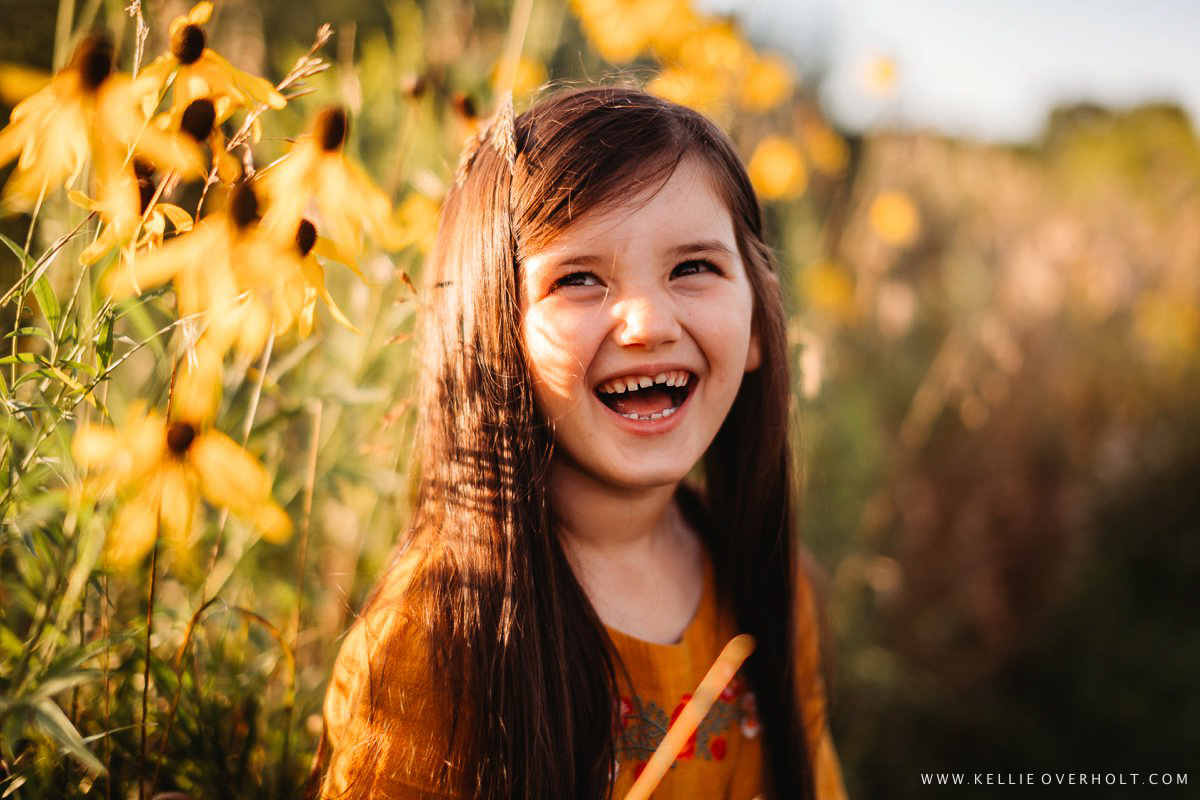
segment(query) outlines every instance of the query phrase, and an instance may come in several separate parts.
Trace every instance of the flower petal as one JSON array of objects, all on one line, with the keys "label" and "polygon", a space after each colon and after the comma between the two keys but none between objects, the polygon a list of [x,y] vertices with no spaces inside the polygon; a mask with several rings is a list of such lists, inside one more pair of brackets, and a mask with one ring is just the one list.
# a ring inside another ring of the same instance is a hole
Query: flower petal
[{"label": "flower petal", "polygon": [[196,425],[209,424],[215,417],[222,391],[222,354],[203,338],[196,348],[192,357],[186,359],[177,373],[171,403],[172,418],[186,420]]},{"label": "flower petal", "polygon": [[176,462],[166,467],[161,476],[161,509],[162,531],[165,537],[173,543],[179,545],[186,545],[190,538],[197,495],[193,480],[189,480],[187,472]]},{"label": "flower petal", "polygon": [[199,488],[206,500],[214,506],[228,508],[242,516],[248,512],[270,501],[271,482],[267,473],[254,457],[224,434],[210,429],[200,435],[189,450],[189,460],[200,479]]},{"label": "flower petal", "polygon": [[161,501],[160,484],[153,478],[129,501],[117,513],[107,539],[105,551],[106,558],[111,566],[118,569],[133,566],[145,556],[154,544],[157,531],[158,512]]}]

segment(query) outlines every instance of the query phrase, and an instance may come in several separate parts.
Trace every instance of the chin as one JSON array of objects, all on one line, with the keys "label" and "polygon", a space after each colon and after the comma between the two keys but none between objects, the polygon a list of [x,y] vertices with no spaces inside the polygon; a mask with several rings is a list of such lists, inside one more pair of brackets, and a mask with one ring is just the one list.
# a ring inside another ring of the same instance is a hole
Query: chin
[{"label": "chin", "polygon": [[677,484],[688,475],[691,467],[679,465],[656,467],[648,467],[644,464],[635,469],[627,465],[623,469],[616,471],[611,471],[604,477],[607,482],[628,490],[652,489]]}]

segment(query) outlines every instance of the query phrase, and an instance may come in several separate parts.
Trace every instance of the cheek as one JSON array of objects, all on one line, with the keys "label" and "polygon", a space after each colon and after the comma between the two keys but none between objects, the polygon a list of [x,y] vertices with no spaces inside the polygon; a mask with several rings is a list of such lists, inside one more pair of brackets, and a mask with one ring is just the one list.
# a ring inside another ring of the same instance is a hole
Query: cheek
[{"label": "cheek", "polygon": [[577,391],[584,373],[586,360],[580,350],[581,338],[567,321],[535,310],[526,313],[522,326],[529,367],[535,382],[535,395],[546,413],[552,417],[562,404],[570,400],[573,391]]}]

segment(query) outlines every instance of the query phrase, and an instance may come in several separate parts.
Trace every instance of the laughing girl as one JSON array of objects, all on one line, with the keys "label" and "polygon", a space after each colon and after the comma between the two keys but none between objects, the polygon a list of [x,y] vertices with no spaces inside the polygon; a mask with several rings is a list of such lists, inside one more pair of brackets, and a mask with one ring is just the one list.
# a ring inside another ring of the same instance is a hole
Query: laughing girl
[{"label": "laughing girl", "polygon": [[342,646],[326,698],[322,796],[334,798],[622,798],[728,640],[743,632],[758,645],[697,728],[655,791],[655,798],[842,798],[841,778],[826,725],[812,596],[795,539],[788,415],[790,381],[782,299],[756,197],[731,143],[711,122],[690,110],[630,89],[602,88],[557,94],[516,118],[502,110],[469,147],[447,200],[430,266],[418,432],[419,477],[413,519],[398,552]]}]

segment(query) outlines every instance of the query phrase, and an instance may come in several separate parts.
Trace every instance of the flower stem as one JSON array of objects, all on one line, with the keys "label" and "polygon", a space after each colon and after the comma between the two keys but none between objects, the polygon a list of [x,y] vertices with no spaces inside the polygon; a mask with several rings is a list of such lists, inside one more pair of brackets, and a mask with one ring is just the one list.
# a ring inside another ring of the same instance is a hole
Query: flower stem
[{"label": "flower stem", "polygon": [[150,586],[146,622],[145,652],[143,678],[141,727],[140,736],[139,771],[138,792],[139,800],[144,800],[145,792],[148,702],[150,682],[150,667],[152,624],[155,601],[158,549],[159,539],[161,531],[159,522],[156,518],[156,526],[150,570]]}]

